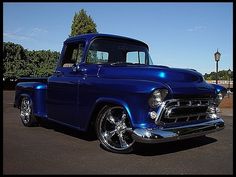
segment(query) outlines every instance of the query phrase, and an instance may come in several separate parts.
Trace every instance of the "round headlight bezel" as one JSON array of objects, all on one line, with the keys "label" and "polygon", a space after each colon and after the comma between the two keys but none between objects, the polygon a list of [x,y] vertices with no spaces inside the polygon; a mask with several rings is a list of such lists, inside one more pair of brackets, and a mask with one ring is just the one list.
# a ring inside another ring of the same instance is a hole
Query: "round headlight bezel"
[{"label": "round headlight bezel", "polygon": [[168,90],[166,89],[157,89],[153,91],[148,101],[149,106],[152,108],[156,108],[161,104],[168,94]]},{"label": "round headlight bezel", "polygon": [[224,94],[222,92],[218,92],[215,100],[217,105],[219,105],[223,99],[224,98]]}]

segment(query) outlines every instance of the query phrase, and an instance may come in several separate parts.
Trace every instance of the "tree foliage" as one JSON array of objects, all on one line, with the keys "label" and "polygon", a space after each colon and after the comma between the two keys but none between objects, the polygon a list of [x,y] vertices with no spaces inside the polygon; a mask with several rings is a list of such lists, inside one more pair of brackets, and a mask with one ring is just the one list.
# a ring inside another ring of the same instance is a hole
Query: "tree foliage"
[{"label": "tree foliage", "polygon": [[[230,77],[231,81],[233,78],[233,72],[232,70],[230,75],[228,73],[228,70],[222,70],[218,72],[218,79],[221,80],[227,80],[229,79],[229,75]],[[212,72],[209,74],[205,73],[204,77],[206,81],[207,80],[216,80],[216,72]]]},{"label": "tree foliage", "polygon": [[30,74],[28,75],[36,77],[37,76],[48,76],[52,74],[55,69],[57,61],[59,57],[60,53],[55,51],[53,52],[49,50],[29,51],[26,50],[26,55],[28,60],[27,67],[30,71],[29,72]]},{"label": "tree foliage", "polygon": [[20,45],[9,42],[7,43],[3,43],[3,77],[5,78],[16,77],[24,75],[28,75],[26,67],[27,62],[27,58],[23,47]]},{"label": "tree foliage", "polygon": [[21,45],[12,43],[13,42],[9,42],[5,43],[4,41],[3,46],[3,76],[5,79],[12,78],[17,78],[25,76],[26,77],[32,76],[39,77],[46,77],[50,75],[51,75],[55,68],[57,60],[58,60],[60,54],[61,53],[53,51],[55,52],[49,50],[31,51],[24,49]]},{"label": "tree foliage", "polygon": [[92,18],[85,13],[87,12],[83,9],[82,9],[78,12],[80,13],[75,13],[72,23],[71,28],[71,32],[70,37],[82,34],[91,33],[97,33],[96,25]]}]

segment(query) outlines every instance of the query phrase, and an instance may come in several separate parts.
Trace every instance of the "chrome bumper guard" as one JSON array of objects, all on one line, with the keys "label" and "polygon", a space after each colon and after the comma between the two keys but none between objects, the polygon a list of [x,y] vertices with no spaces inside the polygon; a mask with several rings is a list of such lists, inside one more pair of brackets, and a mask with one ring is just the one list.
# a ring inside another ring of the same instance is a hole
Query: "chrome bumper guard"
[{"label": "chrome bumper guard", "polygon": [[196,137],[208,134],[217,131],[222,130],[224,127],[224,121],[220,118],[216,118],[218,119],[213,119],[209,121],[203,122],[196,124],[187,125],[178,127],[166,128],[145,129],[141,128],[135,129],[132,133],[132,137],[136,142],[149,143],[157,143],[173,141],[190,138]]}]

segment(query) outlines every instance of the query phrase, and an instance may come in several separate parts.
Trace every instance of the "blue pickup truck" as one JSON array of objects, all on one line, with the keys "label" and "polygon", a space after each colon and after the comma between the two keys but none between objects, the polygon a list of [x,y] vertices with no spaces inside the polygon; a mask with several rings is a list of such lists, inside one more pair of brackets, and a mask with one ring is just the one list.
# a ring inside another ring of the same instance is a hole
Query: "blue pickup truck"
[{"label": "blue pickup truck", "polygon": [[220,118],[218,106],[226,93],[226,89],[219,85],[206,83],[202,75],[194,69],[189,69],[171,68],[166,66],[154,65],[149,54],[149,50],[148,45],[141,41],[125,37],[105,34],[87,34],[69,38],[64,41],[63,48],[54,73],[48,78],[32,80],[29,79],[18,83],[16,87],[14,106],[20,109],[20,117],[24,126],[28,127],[37,125],[39,119],[43,119],[53,121],[86,132],[89,128],[93,127],[102,146],[109,151],[120,153],[128,153],[132,151],[136,142],[147,143],[156,143],[172,141],[206,135],[206,134],[220,130],[224,128],[224,121]]}]

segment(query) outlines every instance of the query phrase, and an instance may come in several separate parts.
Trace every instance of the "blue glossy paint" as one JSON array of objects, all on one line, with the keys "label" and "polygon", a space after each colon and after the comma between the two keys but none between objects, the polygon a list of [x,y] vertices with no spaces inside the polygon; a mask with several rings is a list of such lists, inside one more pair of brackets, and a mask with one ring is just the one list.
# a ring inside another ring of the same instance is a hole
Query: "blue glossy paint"
[{"label": "blue glossy paint", "polygon": [[211,84],[215,89],[216,93],[217,93],[221,92],[225,94],[227,93],[227,89],[224,87],[220,85],[216,84]]},{"label": "blue glossy paint", "polygon": [[43,84],[36,86],[35,88],[36,90],[47,89],[47,85],[45,84],[41,85]]},{"label": "blue glossy paint", "polygon": [[[56,71],[62,74],[54,74],[48,78],[48,83],[34,82],[23,82],[17,84],[16,89],[15,106],[19,105],[20,97],[24,94],[29,96],[32,100],[34,108],[33,107],[34,114],[84,131],[87,130],[92,119],[93,113],[99,104],[117,104],[123,106],[129,115],[131,123],[133,128],[153,128],[157,126],[152,119],[149,118],[149,112],[153,110],[148,106],[148,100],[152,92],[156,89],[168,89],[168,94],[166,99],[177,98],[207,98],[212,98],[216,96],[216,90],[224,91],[224,88],[206,83],[201,74],[194,70],[188,69],[170,68],[165,66],[149,65],[136,65],[124,64],[120,65],[102,64],[90,64],[86,63],[86,55],[90,45],[94,39],[99,38],[120,39],[132,42],[138,43],[148,49],[148,45],[141,41],[119,36],[102,34],[88,34],[67,39],[64,44]],[[71,67],[64,68],[59,65],[63,59],[67,45],[79,41],[84,41],[85,45],[82,57],[81,63],[79,63],[79,71],[74,72]]]},{"label": "blue glossy paint", "polygon": [[33,114],[40,117],[44,118],[47,117],[47,112],[46,105],[45,105],[47,94],[46,96],[47,88],[47,84],[39,82],[21,82],[17,84],[15,89],[16,89],[14,106],[17,107],[21,106],[20,105],[20,101],[22,97],[26,96],[30,98],[32,102],[33,109]]},{"label": "blue glossy paint", "polygon": [[159,73],[159,77],[162,78],[166,78],[166,73],[162,71],[160,72]]}]

